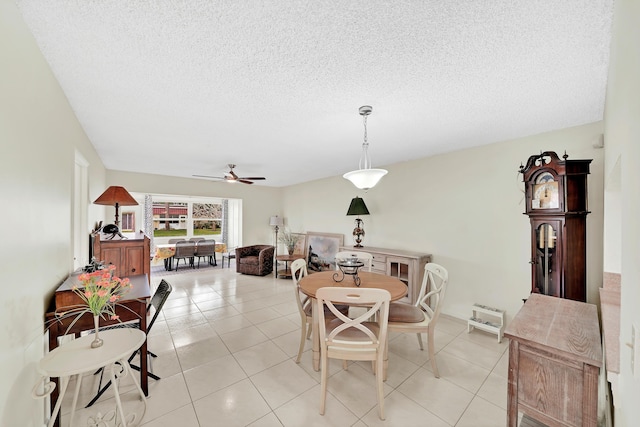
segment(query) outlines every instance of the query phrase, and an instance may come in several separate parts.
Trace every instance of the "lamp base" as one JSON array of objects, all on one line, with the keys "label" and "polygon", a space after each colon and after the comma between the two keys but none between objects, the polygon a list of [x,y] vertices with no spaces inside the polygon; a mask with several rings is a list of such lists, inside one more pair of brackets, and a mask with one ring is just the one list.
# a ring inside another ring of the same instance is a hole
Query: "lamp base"
[{"label": "lamp base", "polygon": [[356,221],[356,226],[353,231],[352,233],[354,238],[355,243],[354,248],[362,248],[361,241],[362,243],[362,238],[365,234],[365,232],[363,228],[362,227],[363,221],[359,218],[358,218],[354,221]]}]

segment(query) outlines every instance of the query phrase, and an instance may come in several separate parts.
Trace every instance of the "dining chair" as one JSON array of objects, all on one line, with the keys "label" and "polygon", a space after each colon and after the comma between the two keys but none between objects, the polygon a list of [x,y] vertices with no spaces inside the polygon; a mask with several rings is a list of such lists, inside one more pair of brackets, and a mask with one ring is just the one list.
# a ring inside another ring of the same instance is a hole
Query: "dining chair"
[{"label": "dining chair", "polygon": [[176,243],[176,249],[175,253],[173,257],[176,262],[175,271],[178,271],[178,268],[180,260],[184,260],[185,264],[186,264],[188,260],[188,265],[194,268],[194,261],[196,246],[194,242],[184,241],[180,241]]},{"label": "dining chair", "polygon": [[168,239],[167,243],[169,244],[173,244],[177,243],[181,241],[182,241],[186,240],[182,238],[171,238],[173,239]]},{"label": "dining chair", "polygon": [[[172,292],[172,287],[169,283],[162,279],[147,306],[147,312],[148,316],[153,308],[154,311],[150,321],[148,323],[146,333],[148,335],[163,307]],[[93,405],[111,385],[111,381],[107,382],[102,388],[102,380],[104,369],[102,368],[94,373],[100,373],[100,379],[98,385],[98,392],[86,406],[87,408]],[[105,327],[99,330],[105,330],[128,327],[139,328],[139,321],[133,322],[123,323]],[[140,367],[131,363],[135,356],[140,353],[138,348],[129,358],[128,361],[131,368],[139,371]],[[146,374],[157,381],[161,378],[151,372],[151,365]],[[150,351],[146,351],[150,359],[158,356]]]},{"label": "dining chair", "polygon": [[[300,291],[300,286],[299,281],[303,278],[308,275],[307,264],[305,259],[296,259],[291,263],[290,268],[292,280],[294,284],[294,288],[295,298],[301,321],[301,334],[298,354],[296,359],[296,363],[300,362],[301,356],[304,349],[305,340],[310,338],[312,330],[312,311],[313,305],[311,299]],[[350,305],[338,305],[338,310],[346,316],[349,316]],[[325,317],[329,318],[334,316],[329,312],[325,312]]]},{"label": "dining chair", "polygon": [[422,283],[418,297],[414,305],[400,302],[394,302],[390,304],[388,326],[390,331],[406,333],[416,333],[420,350],[424,349],[421,333],[428,334],[429,357],[435,378],[440,377],[436,362],[434,340],[435,328],[445,296],[448,282],[448,271],[440,265],[433,263],[426,264]]},{"label": "dining chair", "polygon": [[[340,251],[335,254],[335,260],[343,260],[347,259],[356,258],[359,260],[364,262],[367,267],[367,271],[371,272],[372,266],[373,257],[370,253],[358,251]],[[339,267],[336,262],[336,270],[339,270]]]},{"label": "dining chair", "polygon": [[230,260],[233,259],[235,260],[236,256],[235,250],[236,248],[235,246],[233,247],[227,247],[227,251],[222,253],[222,268],[224,268],[224,262],[226,258],[228,266],[230,269]]},{"label": "dining chair", "polygon": [[216,247],[215,240],[207,240],[203,239],[196,243],[196,249],[195,256],[198,260],[198,269],[200,265],[200,259],[205,258],[210,265],[216,266],[217,264],[215,248]]},{"label": "dining chair", "polygon": [[296,364],[300,362],[301,356],[304,349],[305,340],[309,338],[311,333],[312,317],[312,305],[309,297],[300,292],[299,280],[306,276],[308,274],[306,260],[302,259],[297,259],[292,262],[290,267],[294,288],[295,298],[301,321],[301,332],[299,348],[296,360]]},{"label": "dining chair", "polygon": [[[316,293],[321,356],[321,394],[320,415],[325,414],[328,373],[328,358],[358,361],[371,361],[373,366],[376,379],[376,383],[379,419],[384,420],[384,392],[383,388],[384,368],[384,358],[386,354],[390,293],[384,289],[368,288],[334,287],[322,287]],[[337,304],[344,305],[355,305],[367,307],[367,311],[354,319],[347,317],[337,308]],[[332,319],[325,316],[325,309],[333,315]],[[371,322],[372,317],[377,320]]]}]

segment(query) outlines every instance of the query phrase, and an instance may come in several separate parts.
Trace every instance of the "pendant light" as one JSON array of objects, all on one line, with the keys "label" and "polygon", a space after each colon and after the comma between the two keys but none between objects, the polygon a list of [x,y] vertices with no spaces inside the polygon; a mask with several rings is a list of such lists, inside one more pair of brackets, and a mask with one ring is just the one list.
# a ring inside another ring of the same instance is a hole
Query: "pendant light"
[{"label": "pendant light", "polygon": [[372,110],[372,106],[363,106],[359,108],[359,114],[363,116],[364,130],[364,138],[362,155],[359,164],[359,169],[344,174],[343,177],[353,183],[359,189],[367,190],[374,187],[379,182],[382,177],[388,173],[387,170],[381,169],[372,169],[368,149],[369,144],[367,140],[367,116],[371,114]]}]

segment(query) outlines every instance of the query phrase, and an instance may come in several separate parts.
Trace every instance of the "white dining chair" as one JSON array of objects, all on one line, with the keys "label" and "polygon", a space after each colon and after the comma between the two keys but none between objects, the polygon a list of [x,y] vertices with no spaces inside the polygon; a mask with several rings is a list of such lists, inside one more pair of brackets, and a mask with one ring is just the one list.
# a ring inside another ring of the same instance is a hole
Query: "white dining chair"
[{"label": "white dining chair", "polygon": [[[379,418],[384,421],[384,395],[383,388],[384,366],[384,357],[386,353],[388,316],[390,293],[384,289],[366,288],[322,287],[316,292],[321,358],[321,395],[320,414],[324,415],[325,411],[328,376],[328,358],[359,361],[372,361],[376,378],[376,386]],[[366,312],[354,319],[348,317],[340,311],[339,305],[353,305],[368,307]],[[328,317],[325,313],[331,313],[332,317]],[[371,318],[377,319],[372,323]]]},{"label": "white dining chair", "polygon": [[301,324],[301,332],[299,348],[296,360],[296,364],[300,362],[301,356],[304,349],[305,340],[308,339],[311,333],[312,319],[312,309],[311,302],[308,297],[300,292],[299,280],[307,275],[306,261],[303,259],[297,259],[291,263],[290,269],[294,286],[295,299],[300,316]]},{"label": "white dining chair", "polygon": [[424,350],[421,333],[427,333],[429,357],[435,378],[439,378],[439,373],[436,362],[434,340],[435,328],[446,292],[448,281],[448,271],[440,265],[433,263],[426,264],[422,283],[418,297],[414,305],[400,302],[394,302],[390,304],[388,329],[392,331],[407,333],[416,333],[420,349]]}]

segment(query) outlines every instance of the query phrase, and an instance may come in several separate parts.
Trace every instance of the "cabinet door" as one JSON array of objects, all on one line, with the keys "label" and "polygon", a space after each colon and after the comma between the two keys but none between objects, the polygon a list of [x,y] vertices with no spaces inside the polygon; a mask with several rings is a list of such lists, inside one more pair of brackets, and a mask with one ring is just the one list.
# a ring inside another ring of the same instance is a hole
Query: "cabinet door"
[{"label": "cabinet door", "polygon": [[124,273],[122,267],[121,261],[123,258],[123,253],[122,248],[117,246],[105,247],[103,245],[100,255],[100,261],[104,262],[105,265],[109,265],[112,264],[116,266],[116,268],[113,274],[119,277],[124,277],[122,274]]},{"label": "cabinet door", "polygon": [[142,245],[138,246],[125,247],[125,256],[124,267],[126,271],[124,273],[124,277],[127,277],[135,275],[144,274],[144,249]]},{"label": "cabinet door", "polygon": [[411,278],[412,278],[411,263],[406,259],[387,256],[387,275],[397,278],[407,286],[407,294],[399,301],[410,303],[412,303],[413,293],[413,284]]}]

